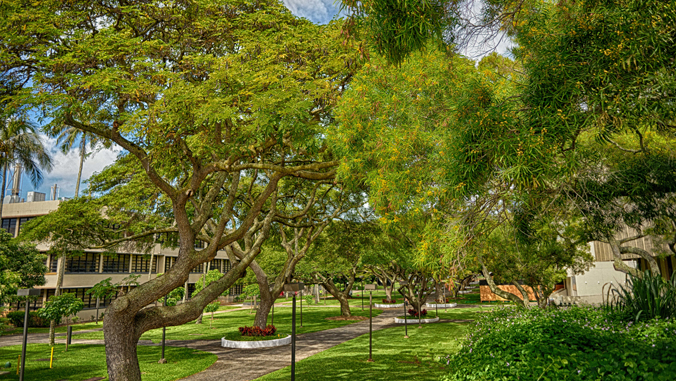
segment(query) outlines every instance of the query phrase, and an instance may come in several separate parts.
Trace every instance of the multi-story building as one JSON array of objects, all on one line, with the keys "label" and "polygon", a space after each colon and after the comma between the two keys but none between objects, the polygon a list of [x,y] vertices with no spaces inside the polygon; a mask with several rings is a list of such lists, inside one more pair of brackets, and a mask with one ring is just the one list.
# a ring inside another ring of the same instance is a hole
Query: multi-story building
[{"label": "multi-story building", "polygon": [[[65,261],[65,271],[61,292],[73,293],[84,301],[85,308],[78,316],[83,320],[93,319],[96,300],[85,292],[102,280],[110,277],[112,283],[117,283],[133,274],[140,275],[136,282],[143,283],[170,269],[175,262],[179,251],[169,248],[162,248],[160,244],[156,244],[149,255],[131,252],[120,252],[113,256],[102,254],[102,250],[85,250],[83,254],[78,256],[66,256]],[[20,233],[22,226],[29,220],[56,210],[61,200],[44,201],[44,194],[29,191],[28,202],[18,199],[3,205],[1,228],[16,236]],[[52,254],[46,260],[47,273],[45,286],[35,287],[43,290],[40,298],[29,307],[33,309],[40,308],[50,295],[54,295],[60,258]],[[221,250],[210,264],[209,269],[219,269],[223,274],[231,268],[230,262],[225,252]],[[204,272],[206,264],[202,264],[193,269],[189,277],[187,290],[189,298],[195,288],[195,284]],[[238,295],[241,291],[241,286],[233,286],[230,291],[230,295]],[[48,252],[49,246],[41,243],[36,247],[42,252]],[[100,307],[104,308],[109,304],[110,299],[99,302]]]},{"label": "multi-story building", "polygon": [[[602,303],[607,294],[610,286],[616,287],[619,285],[624,286],[628,277],[625,273],[615,270],[614,259],[610,245],[603,242],[595,241],[590,243],[590,250],[594,260],[589,270],[582,274],[576,275],[570,272],[564,282],[563,287],[552,295],[555,301],[564,303],[579,302],[594,304]],[[676,265],[676,257],[673,255],[658,257],[657,252],[669,252],[669,247],[660,247],[651,237],[647,236],[629,242],[623,245],[636,247],[649,252],[657,262],[663,277],[669,281],[674,275]],[[643,271],[649,269],[648,261],[635,254],[622,254],[623,262],[630,267]],[[623,230],[617,233],[615,238],[619,240],[636,236],[637,232],[626,226]]]}]

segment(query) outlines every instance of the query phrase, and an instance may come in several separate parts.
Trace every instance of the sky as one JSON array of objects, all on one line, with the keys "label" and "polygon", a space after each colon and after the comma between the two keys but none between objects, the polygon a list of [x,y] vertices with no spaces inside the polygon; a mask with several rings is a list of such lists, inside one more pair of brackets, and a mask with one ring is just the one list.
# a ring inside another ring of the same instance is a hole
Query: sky
[{"label": "sky", "polygon": [[[36,189],[31,185],[27,176],[23,176],[21,183],[21,191],[20,196],[25,199],[27,191],[38,191],[46,194],[46,199],[49,200],[51,194],[50,189],[54,184],[58,184],[58,196],[70,198],[74,196],[79,164],[79,147],[76,147],[67,154],[63,154],[56,146],[56,140],[43,135],[42,138],[45,145],[51,152],[54,166],[52,171],[44,174],[44,182]],[[322,24],[328,23],[339,13],[339,4],[333,0],[283,0],[284,4],[294,15],[306,18],[315,23]],[[122,149],[116,146],[110,149],[100,149],[88,157],[84,164],[82,178],[83,182],[95,172],[99,172],[106,166],[113,163]],[[504,54],[509,47],[508,41],[502,41],[497,47],[497,51]],[[83,183],[80,187],[81,191],[87,188]],[[474,56],[475,54],[463,52],[465,55]],[[12,178],[8,174],[8,181]]]}]

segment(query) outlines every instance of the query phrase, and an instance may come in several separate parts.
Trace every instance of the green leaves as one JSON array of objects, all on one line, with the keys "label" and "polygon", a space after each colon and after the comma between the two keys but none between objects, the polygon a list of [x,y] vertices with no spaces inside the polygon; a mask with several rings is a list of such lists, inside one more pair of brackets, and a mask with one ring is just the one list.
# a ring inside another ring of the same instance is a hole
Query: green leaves
[{"label": "green leaves", "polygon": [[22,288],[29,288],[46,284],[44,274],[47,270],[44,264],[46,256],[38,251],[34,245],[19,242],[3,229],[0,229],[0,303],[12,303],[16,300],[25,298],[16,297],[17,289]]},{"label": "green leaves", "polygon": [[38,313],[41,318],[48,320],[54,320],[58,325],[63,317],[67,318],[76,314],[84,308],[84,304],[82,300],[76,297],[75,294],[66,293],[64,294],[51,296],[42,308],[38,310]]}]

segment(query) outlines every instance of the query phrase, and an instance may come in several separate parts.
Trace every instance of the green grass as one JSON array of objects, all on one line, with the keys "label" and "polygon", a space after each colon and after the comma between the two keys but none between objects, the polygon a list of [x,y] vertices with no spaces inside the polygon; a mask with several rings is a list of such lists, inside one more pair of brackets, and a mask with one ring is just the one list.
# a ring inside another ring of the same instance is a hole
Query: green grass
[{"label": "green grass", "polygon": [[[467,323],[436,323],[424,325],[420,328],[408,326],[409,339],[404,339],[404,326],[382,330],[373,332],[373,363],[367,362],[368,354],[369,335],[364,335],[334,347],[297,363],[296,368],[296,379],[307,381],[332,380],[438,380],[440,376],[447,374],[448,369],[437,361],[438,356],[445,357],[459,348],[459,339],[465,334]],[[476,317],[475,311],[468,309],[440,312],[440,317],[446,319],[464,319]],[[290,379],[290,367],[287,367],[258,379],[262,381],[285,380]]]},{"label": "green grass", "polygon": [[[24,379],[46,381],[59,380],[78,381],[96,377],[103,377],[107,380],[107,374],[104,345],[70,345],[67,353],[64,345],[55,345],[53,369],[49,369],[49,361],[35,361],[39,359],[49,359],[51,347],[46,344],[31,344],[27,346],[26,366]],[[210,353],[183,348],[166,347],[165,357],[168,361],[166,365],[156,363],[160,359],[161,347],[138,346],[137,350],[143,381],[167,381],[179,379],[201,371],[213,364],[217,359],[216,355]],[[0,347],[0,366],[11,361],[11,369],[0,368],[0,370],[11,370],[9,375],[0,376],[4,380],[18,380],[16,369],[18,357],[21,353],[21,346]]]},{"label": "green grass", "polygon": [[[242,326],[252,326],[255,314],[248,311],[234,311],[222,314],[216,314],[213,323],[213,328],[209,330],[209,315],[205,316],[201,325],[192,322],[179,326],[167,327],[166,340],[216,340],[233,333],[239,334],[238,328]],[[301,334],[334,328],[353,323],[356,321],[336,321],[326,320],[327,317],[339,316],[341,311],[337,308],[311,307],[303,306],[303,327],[300,327],[300,315],[299,310],[297,306],[297,333]],[[285,332],[291,332],[291,308],[281,307],[275,307],[274,324],[280,333]],[[146,332],[141,336],[140,340],[150,340],[160,343],[162,335],[162,329],[156,329]],[[74,339],[81,339],[104,340],[103,332],[92,332],[74,335]],[[353,309],[353,315],[362,316],[368,316],[368,310],[364,311]],[[381,310],[373,310],[374,316],[380,314]],[[271,324],[270,317],[267,324]]]},{"label": "green grass", "polygon": [[[95,322],[91,322],[76,324],[71,324],[73,331],[87,330],[91,329],[102,328],[103,326],[101,321],[99,321],[98,326]],[[23,327],[18,327],[1,333],[1,335],[21,335],[23,332]],[[49,327],[44,328],[30,327],[29,326],[28,331],[29,334],[34,333],[49,333]],[[67,329],[66,325],[56,326],[56,333],[66,333]]]}]

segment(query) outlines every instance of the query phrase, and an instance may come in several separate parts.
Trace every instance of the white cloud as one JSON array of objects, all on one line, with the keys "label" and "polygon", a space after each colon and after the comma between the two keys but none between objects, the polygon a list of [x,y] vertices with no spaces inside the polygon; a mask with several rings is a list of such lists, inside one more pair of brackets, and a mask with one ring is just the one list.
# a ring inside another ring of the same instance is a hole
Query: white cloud
[{"label": "white cloud", "polygon": [[322,24],[328,23],[340,11],[337,3],[332,0],[283,0],[284,4],[294,15],[306,18],[315,23]]},{"label": "white cloud", "polygon": [[[78,146],[64,155],[56,145],[56,139],[41,135],[41,139],[50,152],[52,157],[53,167],[52,172],[43,172],[44,178],[43,182],[39,188],[34,189],[29,179],[25,174],[22,176],[21,189],[21,197],[25,198],[28,191],[38,191],[46,194],[46,198],[49,199],[51,194],[50,189],[54,184],[58,184],[59,194],[60,197],[73,197],[74,195],[79,166],[80,156],[79,144],[75,144]],[[109,149],[99,146],[96,151],[85,160],[83,167],[80,190],[81,195],[85,188],[84,181],[87,179],[95,172],[99,172],[105,167],[113,163],[122,149],[116,145]],[[12,178],[8,175],[8,180]]]}]

